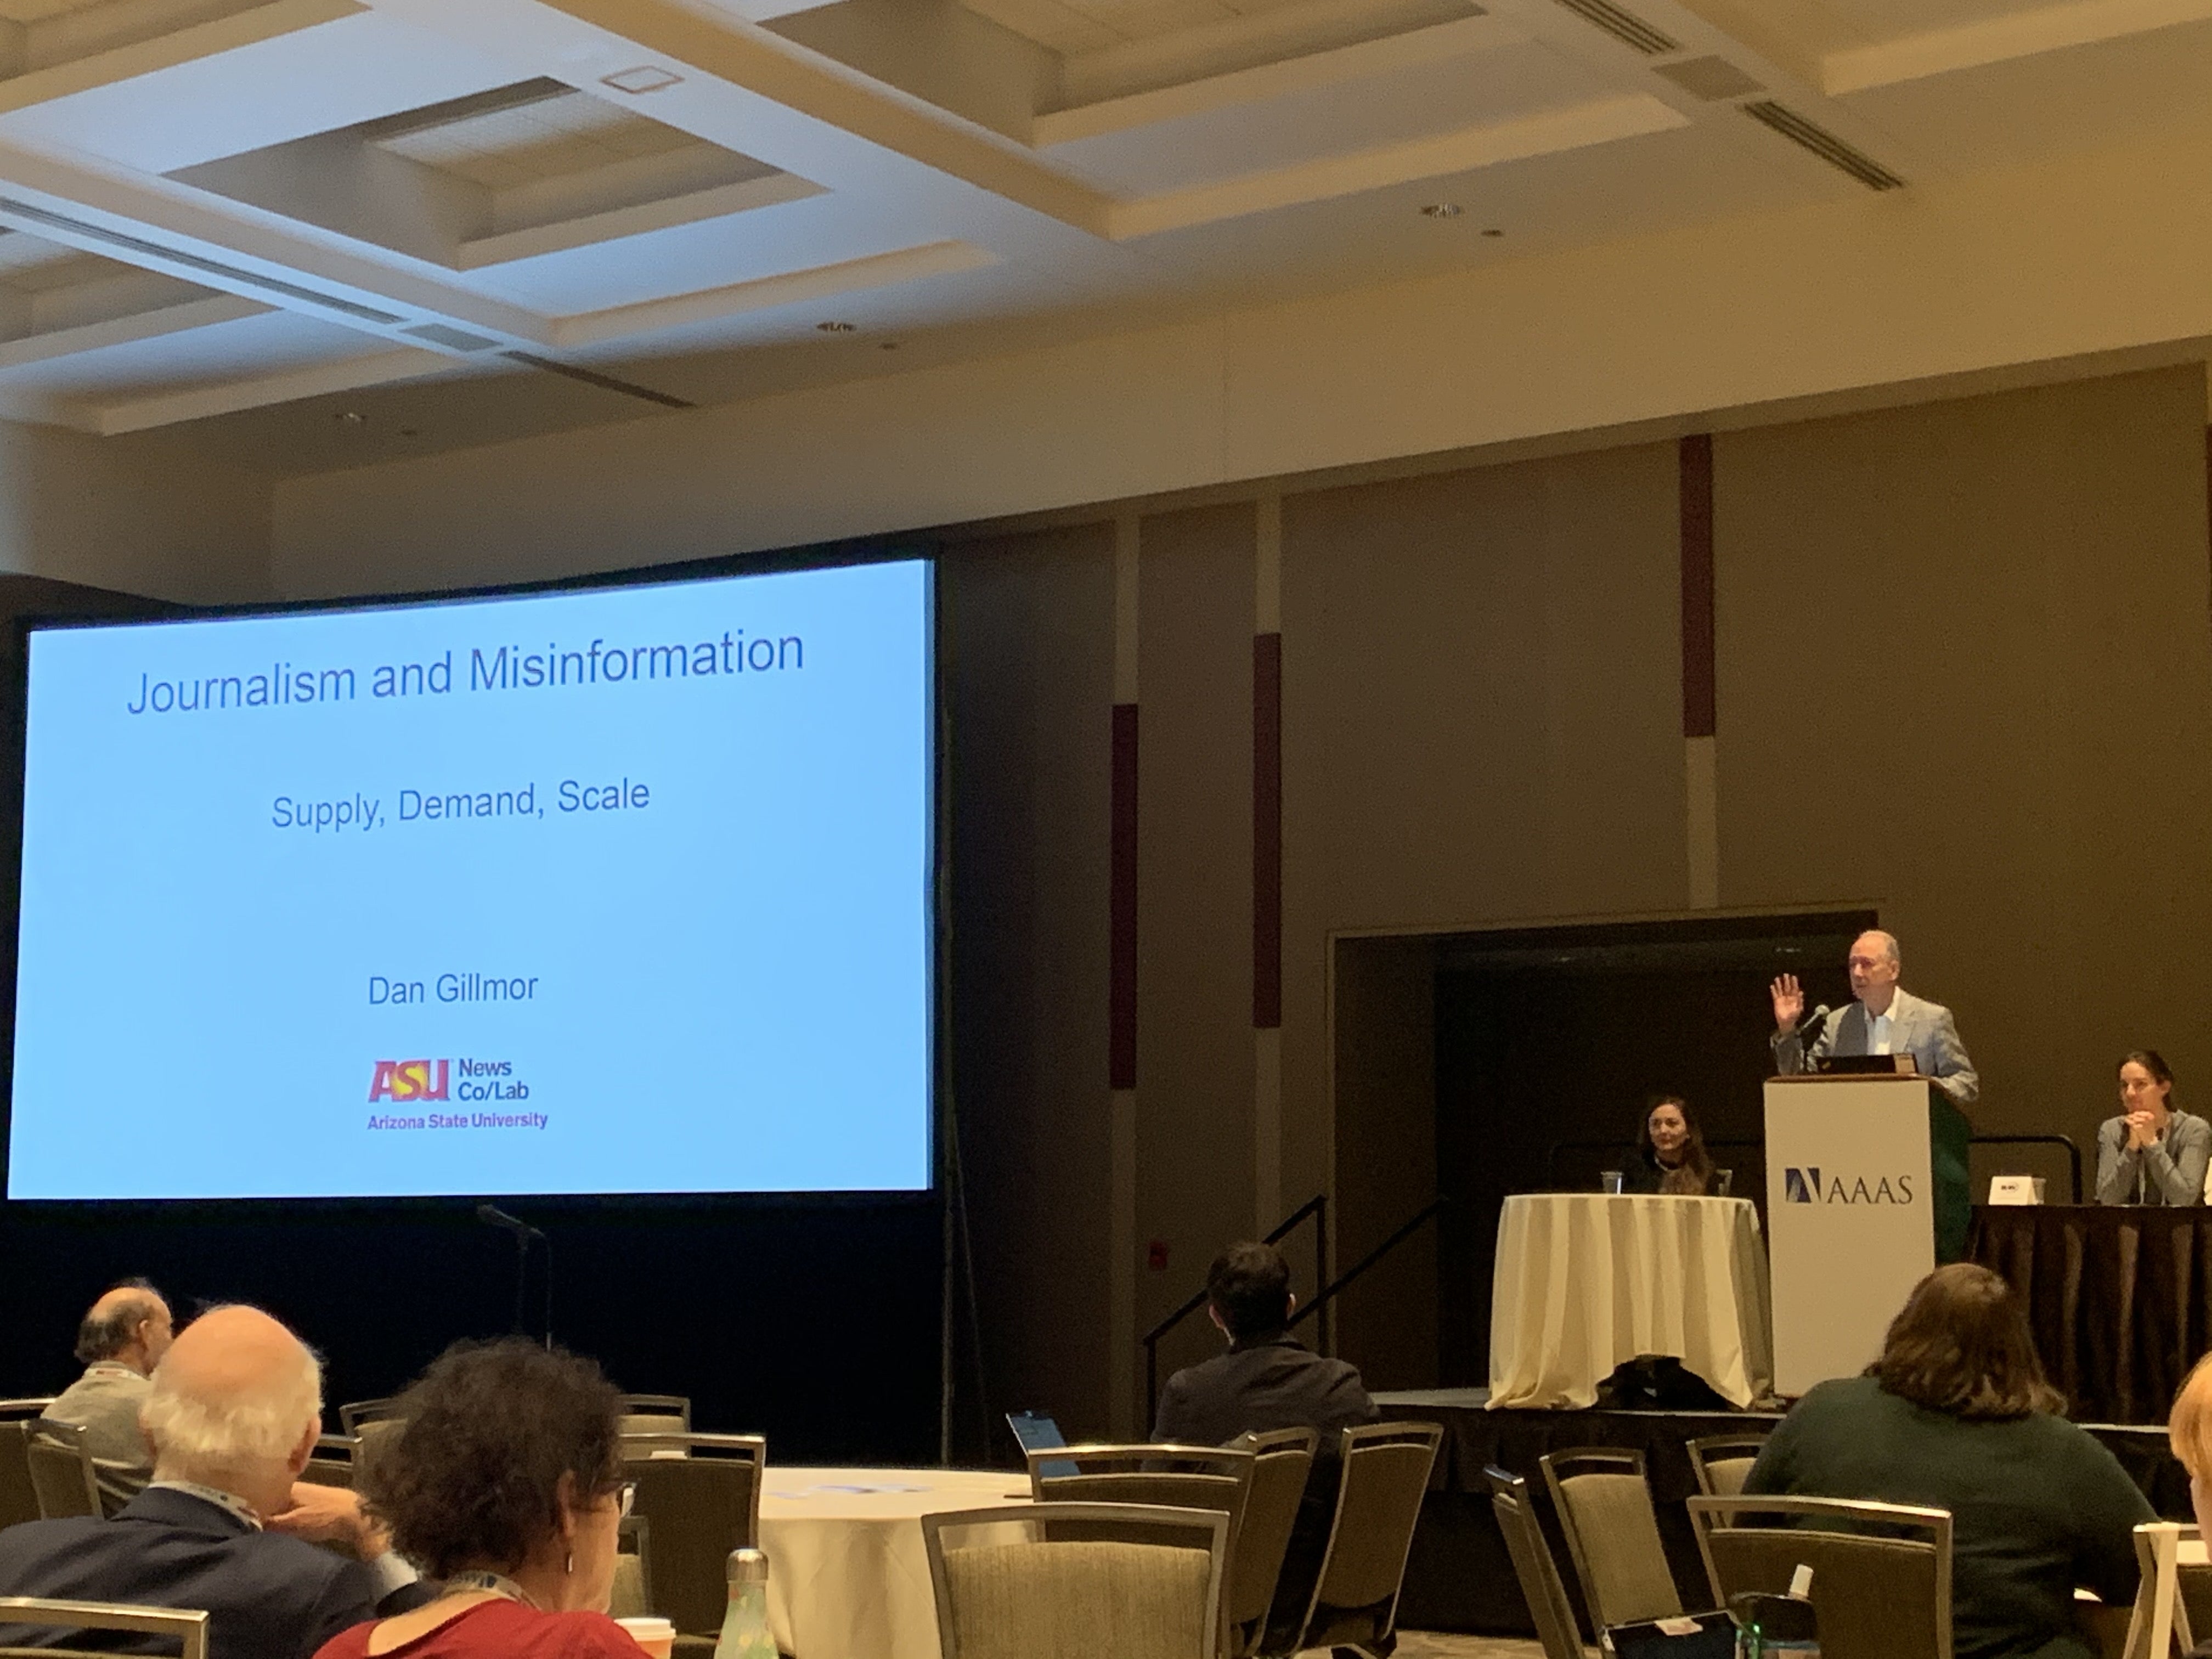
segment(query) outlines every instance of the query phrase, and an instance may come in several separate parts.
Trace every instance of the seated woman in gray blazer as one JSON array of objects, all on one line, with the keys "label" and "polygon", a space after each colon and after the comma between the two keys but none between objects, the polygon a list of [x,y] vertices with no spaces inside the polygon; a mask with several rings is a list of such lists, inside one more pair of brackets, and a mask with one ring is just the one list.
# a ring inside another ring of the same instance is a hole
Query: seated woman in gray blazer
[{"label": "seated woman in gray blazer", "polygon": [[2100,1128],[2096,1200],[2105,1205],[2191,1206],[2203,1203],[2208,1161],[2212,1161],[2212,1122],[2171,1107],[2172,1073],[2155,1050],[2135,1050],[2124,1056],[2118,1069],[2123,1114],[2106,1121]]}]

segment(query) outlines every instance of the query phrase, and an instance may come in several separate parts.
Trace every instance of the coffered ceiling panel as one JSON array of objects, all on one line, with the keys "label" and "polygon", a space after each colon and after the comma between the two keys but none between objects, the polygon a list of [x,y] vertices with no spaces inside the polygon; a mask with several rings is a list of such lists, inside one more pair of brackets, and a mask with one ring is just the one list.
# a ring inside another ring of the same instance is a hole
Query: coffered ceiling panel
[{"label": "coffered ceiling panel", "polygon": [[108,434],[182,425],[229,458],[277,467],[323,465],[377,424],[420,447],[462,443],[867,375],[1277,296],[1456,269],[1673,226],[1712,226],[1799,203],[1910,198],[1926,182],[2208,120],[2212,0],[0,0],[0,415]]}]

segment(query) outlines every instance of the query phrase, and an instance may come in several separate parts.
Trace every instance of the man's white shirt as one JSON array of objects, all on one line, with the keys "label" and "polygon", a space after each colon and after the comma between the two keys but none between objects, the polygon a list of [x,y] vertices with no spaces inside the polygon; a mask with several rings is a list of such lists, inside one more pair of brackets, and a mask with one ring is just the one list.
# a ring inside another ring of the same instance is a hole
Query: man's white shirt
[{"label": "man's white shirt", "polygon": [[1894,1024],[1892,1016],[1896,1005],[1896,994],[1893,988],[1888,1011],[1877,1016],[1869,1012],[1869,1041],[1868,1053],[1876,1055],[1888,1055],[1893,1054],[1893,1038]]}]

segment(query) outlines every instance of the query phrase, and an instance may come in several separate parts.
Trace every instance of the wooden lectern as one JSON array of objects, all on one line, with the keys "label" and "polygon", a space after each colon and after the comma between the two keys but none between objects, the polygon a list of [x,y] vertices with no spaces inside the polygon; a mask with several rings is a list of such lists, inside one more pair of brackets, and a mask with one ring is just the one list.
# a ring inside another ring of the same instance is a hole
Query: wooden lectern
[{"label": "wooden lectern", "polygon": [[1776,1390],[1785,1396],[1801,1395],[1817,1382],[1858,1374],[1878,1356],[1885,1332],[1913,1286],[1939,1262],[1962,1255],[1969,1213],[1966,1156],[1970,1131],[1963,1114],[1923,1076],[1900,1074],[1802,1074],[1772,1078],[1765,1086],[1765,1146]]}]

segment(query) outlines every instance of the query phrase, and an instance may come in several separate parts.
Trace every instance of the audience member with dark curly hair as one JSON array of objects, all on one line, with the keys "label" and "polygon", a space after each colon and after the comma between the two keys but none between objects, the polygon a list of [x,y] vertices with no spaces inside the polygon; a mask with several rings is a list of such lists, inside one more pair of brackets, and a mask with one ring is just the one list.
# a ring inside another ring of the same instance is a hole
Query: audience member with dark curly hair
[{"label": "audience member with dark curly hair", "polygon": [[404,1400],[404,1425],[362,1473],[368,1510],[391,1529],[396,1547],[446,1587],[439,1599],[402,1616],[355,1626],[324,1645],[316,1659],[639,1659],[636,1643],[605,1613],[615,1571],[617,1528],[629,1496],[622,1479],[618,1394],[593,1362],[512,1339],[457,1345],[431,1365]]},{"label": "audience member with dark curly hair", "polygon": [[2060,1413],[2063,1402],[2043,1374],[2021,1301],[2002,1279],[1980,1266],[1960,1262],[1937,1269],[1917,1285],[1889,1328],[1881,1355],[1863,1376],[1820,1382],[1798,1402],[1769,1439],[1746,1480],[1745,1492],[1871,1500],[1948,1510],[1954,1518],[1953,1651],[1961,1659],[2093,1659],[2075,1623],[2076,1587],[2090,1588],[2110,1607],[2127,1607],[2138,1587],[2132,1528],[2156,1517],[2148,1501],[2108,1449]]}]

